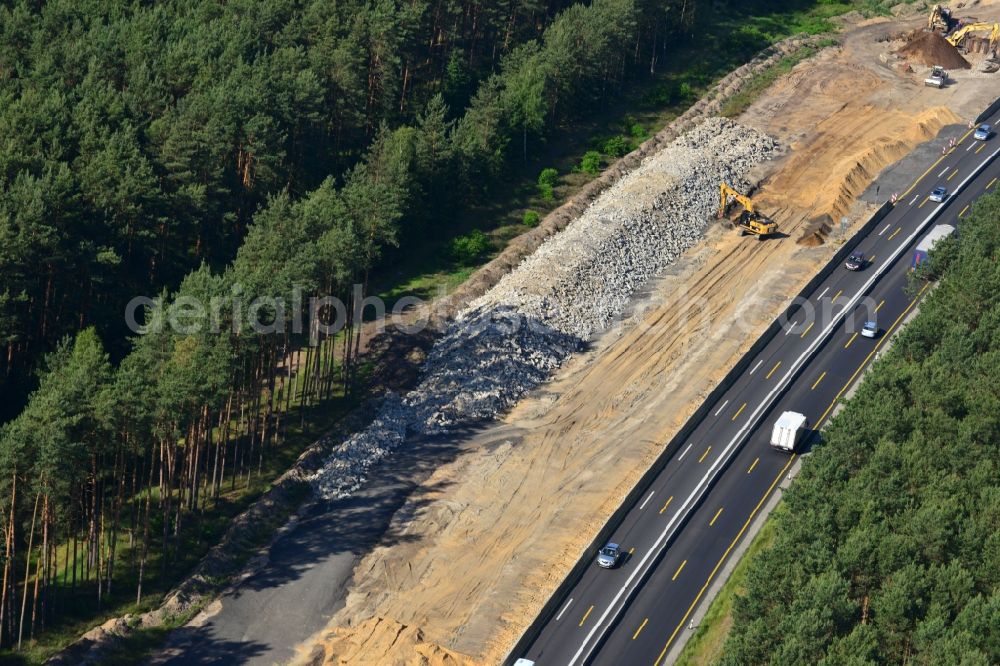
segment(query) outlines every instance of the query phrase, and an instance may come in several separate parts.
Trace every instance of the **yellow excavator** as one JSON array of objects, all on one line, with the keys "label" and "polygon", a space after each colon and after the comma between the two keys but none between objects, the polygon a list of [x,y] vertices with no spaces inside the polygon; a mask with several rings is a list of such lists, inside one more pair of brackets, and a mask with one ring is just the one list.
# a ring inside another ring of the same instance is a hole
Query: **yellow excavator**
[{"label": "yellow excavator", "polygon": [[1000,23],[974,23],[963,26],[945,39],[953,46],[958,47],[969,33],[985,31],[990,31],[989,42],[989,47],[991,51],[995,48],[1000,37]]},{"label": "yellow excavator", "polygon": [[932,6],[928,19],[928,29],[932,31],[939,31],[946,34],[951,28],[953,23],[951,9],[942,7],[939,3]]},{"label": "yellow excavator", "polygon": [[718,218],[725,218],[732,202],[740,204],[743,209],[738,218],[734,221],[734,225],[741,230],[742,235],[755,235],[760,240],[777,232],[777,223],[768,218],[757,210],[752,200],[725,183],[720,183],[720,202]]}]

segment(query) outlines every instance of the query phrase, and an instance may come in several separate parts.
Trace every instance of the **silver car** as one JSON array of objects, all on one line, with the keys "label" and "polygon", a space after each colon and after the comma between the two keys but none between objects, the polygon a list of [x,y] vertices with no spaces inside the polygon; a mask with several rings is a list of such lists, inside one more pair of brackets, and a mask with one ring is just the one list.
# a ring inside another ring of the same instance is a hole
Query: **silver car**
[{"label": "silver car", "polygon": [[944,201],[948,197],[947,189],[943,187],[937,187],[930,193],[929,198],[931,201],[940,203]]},{"label": "silver car", "polygon": [[621,557],[621,547],[617,544],[609,542],[606,546],[600,549],[597,559],[597,564],[603,568],[610,569],[615,567],[618,563]]},{"label": "silver car", "polygon": [[989,139],[991,135],[992,131],[990,125],[985,123],[978,126],[974,133],[974,139],[984,141]]},{"label": "silver car", "polygon": [[862,337],[871,338],[877,337],[878,333],[878,324],[874,321],[866,321],[862,328],[861,333]]}]

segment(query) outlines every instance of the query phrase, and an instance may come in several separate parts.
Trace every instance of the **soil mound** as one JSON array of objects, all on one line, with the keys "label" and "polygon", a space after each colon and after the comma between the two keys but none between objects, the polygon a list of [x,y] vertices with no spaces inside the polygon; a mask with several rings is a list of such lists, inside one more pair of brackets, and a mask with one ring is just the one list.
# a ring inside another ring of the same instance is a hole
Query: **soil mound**
[{"label": "soil mound", "polygon": [[423,632],[418,628],[406,626],[387,618],[374,617],[361,623],[355,632],[336,630],[326,633],[309,654],[296,659],[293,663],[315,666],[346,666],[352,664],[373,664],[377,662],[373,655],[385,655],[395,651],[406,656],[396,659],[378,662],[398,666],[481,666],[478,662],[466,656],[452,652],[426,640]]},{"label": "soil mound", "polygon": [[808,247],[816,247],[824,244],[832,228],[832,220],[828,214],[822,214],[812,219],[805,228],[801,236],[796,242],[800,245]]},{"label": "soil mound", "polygon": [[929,66],[939,65],[946,69],[970,69],[970,63],[943,37],[939,33],[922,30],[916,30],[908,35],[907,42],[897,53],[910,60]]}]

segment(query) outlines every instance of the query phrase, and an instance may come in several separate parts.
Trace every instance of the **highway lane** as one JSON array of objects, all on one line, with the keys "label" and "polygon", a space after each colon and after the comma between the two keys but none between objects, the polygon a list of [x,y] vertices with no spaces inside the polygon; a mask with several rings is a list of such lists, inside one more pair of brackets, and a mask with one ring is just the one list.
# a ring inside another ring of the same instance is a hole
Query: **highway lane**
[{"label": "highway lane", "polygon": [[[871,360],[884,337],[916,302],[905,291],[912,248],[934,223],[955,223],[979,193],[996,186],[1000,162],[988,162],[1000,149],[1000,139],[977,143],[966,133],[951,152],[937,160],[898,200],[894,210],[857,245],[871,261],[865,271],[836,270],[809,296],[809,304],[759,354],[746,373],[716,403],[645,494],[614,530],[613,538],[631,554],[619,568],[609,571],[591,567],[561,603],[559,611],[524,655],[540,664],[615,663],[659,663],[752,519],[792,463],[793,457],[769,449],[770,426],[779,413],[787,409],[804,412],[818,428],[853,378]],[[953,191],[965,184],[964,190],[940,205],[925,198],[939,183]],[[876,318],[883,330],[881,337],[873,341],[856,334],[866,318]],[[864,311],[851,326],[836,317],[859,309]],[[973,178],[975,168],[987,163],[983,174]]]}]

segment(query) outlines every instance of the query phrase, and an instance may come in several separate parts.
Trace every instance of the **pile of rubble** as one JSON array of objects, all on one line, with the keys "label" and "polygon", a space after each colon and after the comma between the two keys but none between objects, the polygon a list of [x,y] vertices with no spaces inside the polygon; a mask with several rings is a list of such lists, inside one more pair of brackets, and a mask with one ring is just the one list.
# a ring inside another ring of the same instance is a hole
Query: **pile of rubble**
[{"label": "pile of rubble", "polygon": [[748,170],[772,155],[777,146],[772,138],[726,119],[710,118],[650,157],[602,194],[585,212],[460,313],[428,356],[422,382],[404,397],[388,396],[376,421],[338,447],[312,481],[323,497],[343,497],[361,486],[368,468],[402,443],[408,436],[434,434],[494,417],[510,408],[524,393],[540,384],[573,352],[622,313],[630,297],[649,280],[699,240],[718,204],[718,184],[723,181],[745,190]]}]

